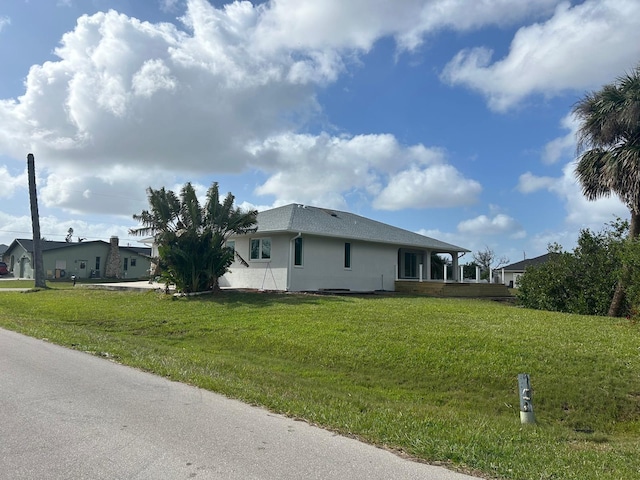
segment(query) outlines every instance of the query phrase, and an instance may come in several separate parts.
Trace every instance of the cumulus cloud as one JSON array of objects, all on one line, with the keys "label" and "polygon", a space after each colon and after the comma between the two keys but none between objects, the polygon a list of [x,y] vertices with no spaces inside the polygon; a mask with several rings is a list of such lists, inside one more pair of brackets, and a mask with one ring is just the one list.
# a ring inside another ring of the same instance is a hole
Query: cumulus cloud
[{"label": "cumulus cloud", "polygon": [[428,166],[413,165],[392,175],[389,180],[387,185],[376,198],[373,203],[373,207],[384,210],[398,210],[406,208],[429,208],[452,207],[470,205],[476,202],[482,190],[480,183],[474,180],[465,178],[456,168],[448,164],[437,164]]},{"label": "cumulus cloud", "polygon": [[492,217],[485,215],[481,215],[472,219],[463,221],[458,224],[457,229],[460,233],[468,235],[507,235],[511,238],[523,238],[526,234],[521,225],[513,218],[505,214],[497,214]]},{"label": "cumulus cloud", "polygon": [[569,156],[573,159],[576,149],[576,137],[580,124],[576,117],[570,114],[561,119],[561,128],[569,131],[566,135],[556,138],[545,145],[545,146],[542,158],[544,164],[552,164],[557,162],[561,159]]},{"label": "cumulus cloud", "polygon": [[[483,187],[450,164],[441,150],[420,145],[400,145],[394,136],[381,133],[358,135],[300,134],[321,111],[315,94],[344,74],[353,58],[370,50],[381,37],[394,37],[399,50],[415,50],[429,33],[444,29],[467,31],[490,25],[505,25],[550,14],[558,0],[470,2],[462,0],[355,0],[351,1],[275,0],[263,3],[235,2],[216,9],[208,0],[186,0],[184,13],[176,24],[143,22],[112,10],[80,17],[74,29],[64,35],[54,52],[58,59],[32,66],[26,78],[24,96],[0,100],[0,154],[22,159],[26,150],[34,152],[45,177],[42,190],[44,204],[74,212],[138,212],[146,187],[173,183],[180,177],[244,172],[252,168],[268,177],[256,190],[257,194],[275,197],[274,204],[296,201],[344,208],[346,196],[355,193],[368,197],[376,209],[390,209],[465,206],[476,202]],[[183,2],[160,0],[164,10],[177,9]]]},{"label": "cumulus cloud", "polygon": [[422,145],[402,146],[392,134],[348,136],[331,136],[326,133],[318,136],[290,134],[270,138],[260,144],[253,145],[250,149],[251,154],[261,161],[261,169],[268,172],[274,172],[255,192],[261,195],[274,195],[278,205],[295,201],[344,209],[346,205],[345,195],[357,191],[371,198],[374,209],[393,210],[405,208],[448,207],[470,204],[476,201],[481,188],[479,183],[465,178],[457,169],[445,162],[445,152],[436,148],[428,148]]},{"label": "cumulus cloud", "polygon": [[472,30],[488,25],[507,25],[525,18],[536,17],[551,10],[559,0],[535,0],[514,3],[510,0],[494,0],[487,2],[470,2],[462,0],[398,0],[391,2],[384,0],[326,0],[319,2],[292,0],[279,0],[266,3],[263,7],[263,20],[255,30],[263,49],[291,48],[292,44],[301,49],[356,49],[367,52],[380,37],[394,36],[400,50],[413,50],[422,44],[425,35],[438,30],[449,29],[460,31]]},{"label": "cumulus cloud", "polygon": [[640,3],[632,0],[588,0],[572,7],[569,2],[562,2],[548,21],[520,28],[512,41],[508,55],[502,59],[493,62],[493,51],[485,46],[461,51],[451,60],[442,73],[442,79],[452,85],[464,85],[485,95],[491,108],[498,111],[507,110],[529,95],[536,94],[551,96],[567,90],[582,90],[597,87],[634,65],[640,57]]},{"label": "cumulus cloud", "polygon": [[542,176],[537,176],[530,172],[526,172],[519,177],[519,181],[517,186],[517,190],[525,194],[532,193],[544,189],[552,189],[557,183],[557,178]]},{"label": "cumulus cloud", "polygon": [[0,165],[0,177],[2,184],[2,188],[0,188],[0,198],[11,198],[16,190],[23,187],[28,184],[27,172],[25,171],[17,176],[13,176],[7,167],[3,165]]},{"label": "cumulus cloud", "polygon": [[538,177],[528,172],[520,177],[518,188],[522,193],[531,193],[538,190],[544,189],[558,196],[564,204],[567,213],[566,223],[599,230],[603,224],[612,221],[615,217],[625,218],[629,217],[628,208],[615,196],[601,198],[595,201],[589,201],[582,193],[581,188],[575,174],[575,165],[572,161],[563,167],[563,175],[557,178],[549,177]]}]

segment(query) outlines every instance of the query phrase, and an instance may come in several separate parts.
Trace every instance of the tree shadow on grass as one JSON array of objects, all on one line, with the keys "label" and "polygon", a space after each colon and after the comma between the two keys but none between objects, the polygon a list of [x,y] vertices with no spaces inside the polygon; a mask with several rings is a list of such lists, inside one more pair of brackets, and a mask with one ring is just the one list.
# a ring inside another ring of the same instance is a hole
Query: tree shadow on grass
[{"label": "tree shadow on grass", "polygon": [[209,303],[233,308],[250,306],[258,308],[276,305],[315,305],[331,303],[340,303],[349,302],[349,297],[320,294],[308,293],[291,293],[271,291],[247,290],[226,289],[218,292],[213,292],[209,294],[182,297],[178,296],[173,298],[177,301],[182,301],[204,303]]}]

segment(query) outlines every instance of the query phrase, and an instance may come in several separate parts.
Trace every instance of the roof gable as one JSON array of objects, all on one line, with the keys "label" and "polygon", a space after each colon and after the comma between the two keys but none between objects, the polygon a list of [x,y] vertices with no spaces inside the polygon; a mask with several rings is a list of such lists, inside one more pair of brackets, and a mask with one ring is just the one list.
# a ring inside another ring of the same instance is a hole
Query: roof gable
[{"label": "roof gable", "polygon": [[258,233],[274,233],[283,232],[300,233],[398,245],[408,247],[425,248],[443,252],[468,252],[469,250],[425,236],[347,212],[297,204],[290,204],[285,206],[259,212],[257,217]]}]

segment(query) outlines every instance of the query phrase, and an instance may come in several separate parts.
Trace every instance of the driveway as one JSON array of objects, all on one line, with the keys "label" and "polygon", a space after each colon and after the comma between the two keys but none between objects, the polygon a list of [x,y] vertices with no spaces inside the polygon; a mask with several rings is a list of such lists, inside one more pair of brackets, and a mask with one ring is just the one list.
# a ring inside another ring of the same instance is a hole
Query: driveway
[{"label": "driveway", "polygon": [[403,459],[387,451],[203,390],[135,370],[101,358],[0,329],[0,479],[148,479],[291,480],[310,479],[389,480],[418,479],[441,480],[470,480],[474,478],[444,469]]}]

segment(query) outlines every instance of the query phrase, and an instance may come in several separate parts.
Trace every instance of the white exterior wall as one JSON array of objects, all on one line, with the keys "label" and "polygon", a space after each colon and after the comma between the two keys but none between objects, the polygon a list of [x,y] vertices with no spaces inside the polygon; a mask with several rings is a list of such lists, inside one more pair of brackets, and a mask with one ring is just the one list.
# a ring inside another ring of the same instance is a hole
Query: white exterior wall
[{"label": "white exterior wall", "polygon": [[[303,235],[303,266],[293,266],[293,242],[294,234],[258,235],[234,238],[236,251],[250,264],[248,268],[236,261],[230,267],[231,271],[220,280],[221,287],[262,289],[269,290],[314,291],[325,289],[346,289],[354,291],[394,290],[398,250],[397,246],[345,240],[337,238]],[[262,260],[249,260],[250,238],[270,238],[272,243],[270,261]],[[344,268],[345,242],[351,243],[351,269]],[[291,270],[288,278],[287,269]]]},{"label": "white exterior wall", "polygon": [[[219,282],[221,287],[244,288],[267,290],[287,290],[287,271],[290,239],[293,236],[285,235],[256,235],[234,238],[236,251],[250,266],[246,267],[236,260],[230,267],[230,272],[221,278]],[[250,242],[251,238],[271,238],[271,258],[267,260],[250,260]]]},{"label": "white exterior wall", "polygon": [[[398,247],[385,245],[334,238],[311,236],[303,236],[303,267],[292,267],[290,286],[290,291],[312,291],[324,289],[347,289],[353,291],[395,290],[395,266],[397,262]],[[345,242],[351,243],[351,268],[344,267]]]},{"label": "white exterior wall", "polygon": [[504,274],[504,284],[509,287],[510,282],[513,281],[513,287],[517,287],[518,282],[519,278],[523,275],[523,272],[505,271]]}]

